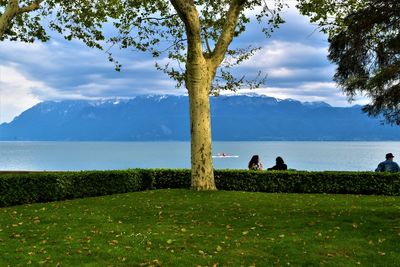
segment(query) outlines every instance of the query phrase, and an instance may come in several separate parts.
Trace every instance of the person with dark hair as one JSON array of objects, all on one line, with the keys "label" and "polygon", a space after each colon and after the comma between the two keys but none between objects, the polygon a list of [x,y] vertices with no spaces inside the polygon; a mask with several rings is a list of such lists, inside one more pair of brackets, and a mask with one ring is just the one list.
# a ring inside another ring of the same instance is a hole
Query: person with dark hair
[{"label": "person with dark hair", "polygon": [[377,172],[399,172],[400,170],[399,165],[395,162],[393,160],[394,157],[392,153],[387,153],[385,157],[387,159],[379,164],[375,170]]},{"label": "person with dark hair", "polygon": [[267,169],[269,170],[287,170],[287,166],[284,162],[283,158],[279,156],[276,159],[276,165],[270,168]]},{"label": "person with dark hair", "polygon": [[248,164],[248,169],[251,170],[263,170],[263,166],[258,155],[253,155],[251,159]]}]

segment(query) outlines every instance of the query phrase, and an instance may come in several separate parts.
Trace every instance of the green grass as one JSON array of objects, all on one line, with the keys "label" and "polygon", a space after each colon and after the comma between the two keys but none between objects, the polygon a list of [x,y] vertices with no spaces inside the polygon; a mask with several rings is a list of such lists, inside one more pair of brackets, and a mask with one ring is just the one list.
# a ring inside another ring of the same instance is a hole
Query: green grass
[{"label": "green grass", "polygon": [[278,194],[217,191],[219,192],[195,192],[187,190],[156,190],[142,192],[43,204],[26,205],[0,209],[0,266],[171,266],[360,266],[400,266],[400,197],[337,195]]}]

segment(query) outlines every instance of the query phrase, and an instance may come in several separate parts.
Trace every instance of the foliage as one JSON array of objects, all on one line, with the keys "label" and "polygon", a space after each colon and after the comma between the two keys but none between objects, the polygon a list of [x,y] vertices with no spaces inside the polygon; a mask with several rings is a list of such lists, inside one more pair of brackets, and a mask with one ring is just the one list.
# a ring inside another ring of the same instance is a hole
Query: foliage
[{"label": "foliage", "polygon": [[[119,35],[110,39],[111,46],[118,45],[121,49],[132,48],[137,51],[148,52],[155,58],[170,59],[168,64],[156,63],[156,68],[164,72],[171,78],[177,81],[177,87],[185,86],[186,77],[186,67],[188,54],[187,33],[197,29],[189,29],[186,21],[182,21],[174,5],[174,1],[165,0],[149,1],[131,1],[121,0],[119,9],[124,11],[120,14],[119,19],[114,22],[114,27],[119,30]],[[226,32],[229,13],[232,6],[245,3],[234,28],[234,37],[241,35],[253,19],[262,25],[263,31],[267,37],[277,27],[284,22],[279,13],[285,7],[284,0],[264,1],[255,0],[241,1],[224,0],[220,1],[198,0],[193,2],[197,9],[200,28],[200,35],[204,58],[210,58],[216,54],[216,46]],[[245,79],[245,77],[235,77],[230,73],[231,68],[250,58],[260,47],[247,46],[249,47],[232,48],[227,51],[219,72],[215,77],[210,93],[217,95],[221,89],[235,90],[243,86],[256,87],[266,80],[258,74],[255,79]],[[245,11],[255,13],[255,16],[248,16]],[[114,60],[109,48],[110,59]],[[121,67],[117,63],[117,68]]]},{"label": "foliage", "polygon": [[[93,171],[71,172],[39,172],[5,173],[0,174],[0,206],[8,206],[27,203],[44,202],[59,200],[106,195],[120,193],[139,191],[150,189],[183,188],[189,188],[191,183],[191,174],[189,169],[132,169],[121,171]],[[254,192],[295,193],[315,193],[354,194],[400,195],[400,174],[392,173],[358,172],[316,172],[294,171],[256,171],[234,170],[215,170],[215,179],[217,188],[221,190],[247,191]]]},{"label": "foliage", "polygon": [[303,14],[310,16],[312,22],[318,22],[321,29],[329,34],[329,59],[338,65],[334,79],[347,95],[350,101],[358,94],[366,95],[372,102],[362,109],[372,116],[382,115],[387,122],[400,125],[400,32],[399,28],[400,14],[400,2],[396,0],[355,0],[347,1],[325,0],[300,0],[299,7]]},{"label": "foliage", "polygon": [[[106,1],[98,0],[91,1],[87,0],[75,1],[49,0],[37,0],[33,1],[29,0],[22,0],[18,1],[12,0],[4,0],[0,2],[0,15],[2,20],[8,6],[16,1],[19,8],[17,12],[13,17],[6,29],[3,36],[0,35],[0,41],[5,40],[29,42],[34,42],[35,40],[48,41],[50,37],[47,31],[53,30],[62,34],[66,40],[70,40],[74,38],[81,40],[90,47],[102,48],[103,42],[105,38],[101,29],[107,21],[114,18],[120,11],[118,9],[117,0],[110,0]],[[38,5],[34,8],[27,8],[34,4]]]},{"label": "foliage", "polygon": [[398,222],[398,209],[400,202],[399,197],[374,196],[291,194],[272,194],[224,191],[210,192],[198,192],[186,190],[158,190],[51,203],[27,205],[0,209],[0,266],[279,266],[397,266],[400,261],[399,247],[400,233]]},{"label": "foliage", "polygon": [[142,186],[145,185],[138,171],[130,170],[125,171],[95,171],[73,172],[37,172],[5,173],[0,175],[0,206],[5,206],[29,203],[54,201],[75,198],[89,197],[119,193],[139,191],[143,189]]},{"label": "foliage", "polygon": [[400,174],[396,173],[357,172],[338,172],[332,171],[318,172],[296,171],[235,171],[225,170],[227,171],[216,171],[216,179],[217,187],[226,190],[234,190],[260,192],[297,193],[319,193],[342,194],[367,194],[400,195]]}]

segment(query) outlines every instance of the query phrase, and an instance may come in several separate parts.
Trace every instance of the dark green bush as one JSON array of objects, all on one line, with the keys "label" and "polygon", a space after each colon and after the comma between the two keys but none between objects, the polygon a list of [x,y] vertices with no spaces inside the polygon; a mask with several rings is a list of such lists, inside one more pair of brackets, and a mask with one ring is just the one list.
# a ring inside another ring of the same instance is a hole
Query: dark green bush
[{"label": "dark green bush", "polygon": [[155,184],[155,188],[159,189],[174,188],[190,188],[191,182],[191,171],[187,169],[157,169],[152,171],[154,171]]},{"label": "dark green bush", "polygon": [[[107,171],[57,172],[18,172],[0,173],[0,206],[6,206],[30,203],[52,201],[138,191],[153,189],[176,188],[190,188],[191,172],[187,169],[131,169],[129,170]],[[360,194],[393,195],[400,195],[400,173],[350,172],[316,172],[294,171],[258,171],[236,170],[215,170],[215,177],[216,185],[219,190],[227,190],[261,192],[304,193]]]},{"label": "dark green bush", "polygon": [[388,195],[400,195],[400,173],[353,172],[336,172],[332,171],[320,172],[292,171],[250,171],[225,170],[221,171],[215,171],[215,177],[217,188],[221,190],[235,190],[240,191],[296,193],[321,193],[344,194],[365,194]]},{"label": "dark green bush", "polygon": [[144,189],[142,178],[139,171],[135,170],[125,170],[121,171],[93,171],[71,172],[41,172],[5,173],[0,175],[0,206],[6,206],[39,202],[47,202],[51,201],[104,195],[129,192],[140,191]]}]

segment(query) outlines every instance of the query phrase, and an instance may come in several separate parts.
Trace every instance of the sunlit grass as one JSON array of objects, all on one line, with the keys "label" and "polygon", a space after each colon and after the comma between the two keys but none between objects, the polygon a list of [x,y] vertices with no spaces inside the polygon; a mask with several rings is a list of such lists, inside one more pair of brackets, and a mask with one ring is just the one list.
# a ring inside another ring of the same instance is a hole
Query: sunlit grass
[{"label": "sunlit grass", "polygon": [[214,192],[196,192],[185,190],[156,190],[142,192],[43,204],[27,205],[0,209],[0,266],[24,266],[28,265],[63,266],[272,266],[321,266],[400,266],[400,197],[335,195],[277,194],[233,192],[222,191]]}]

